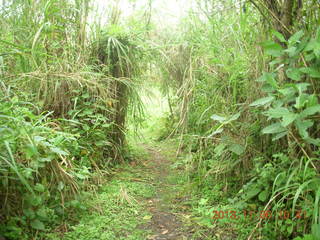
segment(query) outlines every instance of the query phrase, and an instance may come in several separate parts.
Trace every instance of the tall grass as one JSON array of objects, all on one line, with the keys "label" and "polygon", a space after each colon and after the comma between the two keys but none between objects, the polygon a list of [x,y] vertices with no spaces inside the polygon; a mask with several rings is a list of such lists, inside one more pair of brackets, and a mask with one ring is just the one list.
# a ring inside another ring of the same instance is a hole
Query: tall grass
[{"label": "tall grass", "polygon": [[78,193],[87,188],[91,187],[90,183],[100,183],[100,176],[108,173],[108,168],[123,159],[125,139],[127,109],[137,115],[141,109],[137,92],[140,69],[137,59],[143,55],[143,49],[136,46],[129,32],[122,31],[115,33],[112,29],[122,29],[115,23],[111,26],[91,25],[89,30],[90,1],[54,1],[50,0],[30,1],[6,1],[0,12],[0,27],[2,34],[0,38],[0,67],[1,71],[0,104],[0,164],[1,226],[0,234],[11,239],[27,239],[43,231],[51,225],[59,224],[58,219],[63,223],[67,212],[85,208],[77,199],[82,197]]},{"label": "tall grass", "polygon": [[[243,3],[235,1],[205,1],[200,3],[192,15],[181,23],[180,29],[184,31],[175,46],[186,44],[187,48],[177,50],[173,47],[169,48],[163,70],[165,78],[173,79],[169,85],[177,91],[176,105],[180,113],[176,125],[180,131],[181,141],[180,147],[193,156],[184,161],[191,183],[198,187],[198,191],[202,194],[207,188],[212,190],[219,179],[217,186],[222,185],[221,196],[228,196],[228,200],[240,210],[246,209],[253,204],[265,210],[271,208],[275,215],[284,209],[289,209],[294,219],[297,208],[306,210],[308,216],[312,216],[313,220],[305,220],[301,224],[276,220],[273,224],[276,229],[266,226],[259,230],[262,221],[258,221],[257,226],[247,237],[254,239],[260,237],[267,239],[293,238],[309,232],[317,240],[318,195],[314,182],[318,182],[319,170],[315,162],[318,155],[318,140],[307,143],[307,136],[317,136],[311,129],[303,133],[297,124],[288,130],[290,134],[286,139],[279,135],[280,141],[263,133],[268,132],[268,120],[276,121],[276,116],[261,110],[256,107],[259,102],[251,103],[260,98],[267,92],[270,98],[267,83],[262,84],[255,80],[263,81],[260,77],[264,71],[270,71],[279,85],[279,95],[275,94],[278,101],[269,105],[260,104],[266,109],[278,106],[292,107],[292,100],[282,104],[282,89],[297,84],[305,79],[312,87],[308,88],[308,94],[318,96],[318,91],[307,69],[303,74],[307,74],[306,78],[293,81],[288,68],[311,67],[318,63],[315,56],[308,50],[302,50],[310,37],[318,34],[308,32],[315,27],[314,17],[314,8],[307,10],[308,6],[316,6],[316,2],[306,1],[300,9],[298,1],[293,1],[292,14],[303,13],[305,17],[303,24],[293,19],[285,29],[275,27],[282,19],[275,19],[275,15],[284,11],[281,4],[272,5],[267,1],[249,1],[256,4]],[[272,37],[277,38],[273,46],[284,46],[284,53],[279,60],[272,50],[271,41]],[[306,38],[302,39],[301,31],[294,35],[295,29],[301,30],[302,24],[305,28]],[[214,205],[217,197],[209,194],[201,198],[209,198]],[[288,52],[294,48],[303,51],[302,55]],[[271,25],[265,21],[266,17],[271,20]],[[178,53],[182,56],[189,56],[185,58],[177,58]],[[296,47],[294,43],[301,43],[300,47]],[[307,54],[310,58],[305,59],[303,54]],[[293,35],[288,44],[286,40]],[[275,33],[274,28],[282,33]],[[290,85],[284,85],[285,80]],[[227,201],[220,197],[220,201]]]}]

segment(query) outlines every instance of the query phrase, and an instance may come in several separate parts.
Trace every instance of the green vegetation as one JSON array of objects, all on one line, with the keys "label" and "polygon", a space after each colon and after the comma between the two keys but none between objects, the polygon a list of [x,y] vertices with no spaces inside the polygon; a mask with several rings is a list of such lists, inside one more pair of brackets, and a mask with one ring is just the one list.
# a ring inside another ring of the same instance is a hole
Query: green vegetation
[{"label": "green vegetation", "polygon": [[[182,137],[181,149],[189,151],[190,157],[182,159],[180,165],[186,166],[192,184],[198,189],[200,214],[207,216],[207,225],[210,225],[210,218],[215,217],[211,210],[238,212],[239,218],[236,222],[222,214],[214,223],[230,228],[230,223],[239,239],[292,239],[307,232],[312,233],[304,238],[319,239],[319,172],[318,131],[317,122],[319,110],[318,94],[319,62],[318,50],[319,44],[319,31],[315,25],[315,19],[309,17],[313,10],[308,11],[307,7],[313,6],[313,2],[286,1],[292,4],[263,1],[251,1],[241,7],[227,3],[222,7],[225,11],[214,14],[220,4],[208,3],[199,6],[206,14],[207,22],[196,16],[187,20],[187,29],[182,38],[187,40],[188,47],[180,48],[180,54],[189,59],[176,63],[178,69],[185,69],[181,80],[177,78],[178,92],[183,94],[178,100],[180,112],[178,128]],[[249,218],[243,215],[251,211],[256,215],[268,211],[268,217]],[[280,16],[288,6],[290,21],[283,21]],[[305,15],[305,30],[298,22],[299,13]],[[281,27],[274,29],[259,19],[259,14],[270,23]],[[299,211],[304,212],[306,219],[299,219]],[[287,210],[290,216],[284,219],[281,214]]]},{"label": "green vegetation", "polygon": [[[118,179],[114,179],[104,184],[95,195],[91,196],[90,200],[86,199],[86,208],[91,214],[86,211],[82,211],[77,217],[80,217],[80,221],[73,226],[71,221],[66,227],[70,230],[66,234],[62,235],[58,233],[44,235],[44,239],[71,239],[104,239],[108,240],[115,239],[145,239],[149,232],[138,228],[144,223],[148,222],[150,213],[142,208],[143,205],[142,198],[150,198],[154,193],[154,187],[147,183],[150,177],[146,176],[143,168],[137,167],[134,172],[130,171],[130,166],[126,166],[122,169],[114,169]],[[131,181],[132,177],[135,179],[140,176],[142,178],[138,181]]]},{"label": "green vegetation", "polygon": [[5,0],[0,2],[0,238],[11,239],[155,239],[159,235],[192,239],[271,239],[320,240],[320,140],[319,127],[320,105],[319,101],[320,53],[319,1],[313,0],[202,0],[180,1],[181,6],[168,0],[164,3],[186,11],[179,17],[173,18],[164,13],[158,0],[110,1],[106,4],[96,0]]}]

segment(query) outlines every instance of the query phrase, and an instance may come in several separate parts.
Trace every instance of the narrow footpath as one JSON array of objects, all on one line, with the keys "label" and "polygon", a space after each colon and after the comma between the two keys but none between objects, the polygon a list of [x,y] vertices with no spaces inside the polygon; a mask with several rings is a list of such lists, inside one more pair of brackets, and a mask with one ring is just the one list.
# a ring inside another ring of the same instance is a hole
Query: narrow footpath
[{"label": "narrow footpath", "polygon": [[170,240],[191,239],[192,232],[183,224],[182,219],[185,215],[181,210],[183,209],[183,197],[179,196],[180,191],[175,178],[181,174],[176,170],[172,170],[171,166],[172,162],[169,158],[174,156],[172,153],[165,157],[160,150],[146,146],[146,149],[149,154],[149,159],[146,163],[146,169],[148,169],[153,177],[156,189],[156,193],[151,199],[147,200],[148,204],[148,209],[152,215],[151,221],[143,226],[145,227],[143,228],[152,230],[152,235],[147,237],[151,240]]},{"label": "narrow footpath", "polygon": [[101,184],[96,193],[90,195],[85,199],[79,200],[80,207],[84,209],[80,214],[74,216],[74,221],[67,220],[53,232],[47,234],[41,239],[52,240],[56,240],[60,239],[69,240],[181,240],[205,239],[194,236],[195,226],[191,221],[190,204],[186,191],[184,191],[185,181],[182,170],[172,167],[175,159],[175,147],[171,144],[152,146],[142,144],[138,146],[136,150],[138,156],[133,155],[135,159],[129,163],[120,165],[114,169],[111,177]]}]

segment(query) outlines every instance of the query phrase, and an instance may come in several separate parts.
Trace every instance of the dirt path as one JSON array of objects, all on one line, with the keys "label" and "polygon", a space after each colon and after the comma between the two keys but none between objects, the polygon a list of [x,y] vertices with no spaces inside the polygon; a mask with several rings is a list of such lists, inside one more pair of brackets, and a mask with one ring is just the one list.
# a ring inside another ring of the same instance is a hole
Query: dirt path
[{"label": "dirt path", "polygon": [[[193,228],[197,225],[191,223],[191,218],[190,207],[185,192],[185,180],[182,170],[173,169],[172,165],[175,161],[174,155],[175,151],[175,144],[167,143],[158,143],[154,148],[147,145],[138,145],[136,149],[137,155],[131,159],[137,159],[129,164],[125,163],[116,167],[112,176],[104,183],[99,187],[98,191],[94,193],[88,192],[88,194],[81,203],[85,208],[59,226],[53,231],[47,233],[42,237],[36,239],[44,240],[86,240],[90,239],[105,240],[188,240],[205,239],[194,236]],[[64,227],[62,232],[61,230],[62,225]]]},{"label": "dirt path", "polygon": [[[147,200],[147,206],[152,215],[151,221],[147,224],[143,225],[142,228],[154,232],[146,239],[153,240],[174,240],[191,239],[192,234],[189,228],[184,225],[178,215],[183,215],[183,212],[177,210],[174,203],[177,203],[177,198],[179,198],[177,188],[177,184],[171,181],[170,178],[176,176],[179,172],[170,168],[172,163],[168,156],[164,156],[161,152],[162,151],[148,146],[144,146],[151,158],[146,163],[146,167],[154,178],[154,183],[156,187],[156,193],[154,197]],[[181,199],[178,200],[181,204]]]}]

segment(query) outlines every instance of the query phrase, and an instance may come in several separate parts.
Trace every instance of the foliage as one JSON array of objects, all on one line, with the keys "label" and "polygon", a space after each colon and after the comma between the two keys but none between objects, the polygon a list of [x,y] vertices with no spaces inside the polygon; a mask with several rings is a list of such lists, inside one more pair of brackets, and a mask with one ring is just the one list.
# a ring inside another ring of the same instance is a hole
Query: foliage
[{"label": "foliage", "polygon": [[[287,137],[288,150],[281,154],[274,155],[274,161],[266,164],[257,179],[252,179],[244,189],[249,189],[250,198],[257,196],[263,202],[270,199],[266,207],[273,205],[272,211],[279,212],[281,208],[291,209],[292,217],[297,209],[305,211],[307,216],[311,218],[305,221],[303,225],[293,222],[288,226],[287,231],[279,226],[279,231],[288,237],[295,232],[301,232],[305,230],[300,226],[305,226],[311,222],[312,228],[318,229],[319,219],[319,186],[318,149],[319,143],[317,127],[313,127],[317,122],[317,115],[320,109],[318,101],[318,89],[313,80],[319,77],[318,73],[319,56],[316,51],[320,41],[320,30],[314,38],[303,38],[303,31],[297,32],[286,41],[279,32],[275,34],[287,45],[285,49],[275,42],[264,44],[267,54],[277,57],[271,64],[271,68],[276,69],[272,72],[265,74],[257,80],[262,83],[262,88],[269,96],[254,101],[251,105],[256,108],[264,107],[263,115],[267,116],[274,123],[262,129],[262,134],[272,134],[272,141],[281,141],[282,137]],[[312,230],[312,234],[315,239],[319,237],[318,233]],[[266,236],[272,237],[275,233],[272,229]],[[285,78],[280,74],[285,72]],[[276,221],[276,226],[282,224]]]},{"label": "foliage", "polygon": [[[131,63],[126,65],[126,70],[136,74],[119,75],[101,70],[97,64],[98,56],[94,54],[97,40],[105,37],[101,31],[102,27],[95,25],[89,30],[90,1],[79,0],[75,1],[19,1],[1,1],[0,20],[1,37],[0,42],[0,75],[1,79],[0,94],[0,148],[1,208],[1,235],[11,239],[28,239],[57,225],[85,207],[81,200],[84,190],[95,189],[93,183],[100,184],[102,176],[109,172],[109,168],[125,155],[124,146],[124,139],[113,138],[115,129],[119,129],[119,118],[123,118],[121,131],[125,131],[125,116],[128,110],[138,116],[141,106],[135,90],[138,86],[136,79],[139,75],[138,66],[129,56],[141,57],[143,50],[136,47],[134,52],[129,52],[129,42],[123,42],[116,48],[112,47],[108,49],[108,54],[113,56],[122,51],[115,62],[106,62],[103,69],[112,69],[113,65],[122,62]],[[125,40],[127,35],[117,32],[116,24],[109,27],[109,32],[113,32],[113,41],[117,43],[118,37]],[[122,84],[127,89],[113,88],[114,84]],[[118,105],[122,97],[127,103]],[[88,33],[93,37],[89,41]]]},{"label": "foliage", "polygon": [[[78,192],[79,188],[79,180],[87,179],[91,175],[87,167],[79,165],[75,162],[71,162],[70,153],[79,151],[79,146],[74,135],[59,131],[56,123],[49,119],[50,113],[44,113],[40,115],[36,115],[33,111],[35,106],[30,103],[22,101],[17,97],[9,98],[2,96],[1,100],[0,123],[1,135],[0,139],[1,159],[1,193],[5,194],[1,205],[3,206],[1,215],[6,217],[7,225],[2,225],[1,230],[1,234],[12,239],[19,239],[26,238],[27,234],[39,230],[45,230],[46,226],[53,223],[60,216],[61,218],[64,214],[65,201],[69,198],[70,194],[74,194]],[[23,216],[21,218],[15,217],[21,212]],[[24,229],[29,229],[28,233]]]},{"label": "foliage", "polygon": [[[259,219],[252,221],[246,236],[251,239],[259,235],[265,239],[292,238],[308,233],[317,238],[319,204],[318,200],[319,170],[319,133],[318,129],[319,101],[319,89],[317,83],[319,64],[319,31],[315,34],[306,30],[292,33],[297,23],[293,18],[289,25],[277,28],[280,32],[265,28],[264,22],[259,19],[259,13],[264,18],[268,15],[275,25],[283,20],[272,14],[272,10],[279,14],[286,9],[275,10],[267,1],[249,1],[257,4],[241,6],[228,0],[222,3],[206,1],[198,4],[198,10],[204,13],[206,17],[191,14],[181,42],[186,41],[191,52],[187,70],[183,79],[177,90],[178,101],[177,106],[186,115],[179,115],[178,122],[188,122],[180,125],[181,142],[180,147],[191,155],[177,164],[185,167],[190,179],[190,183],[194,185],[196,194],[202,194],[198,201],[205,199],[206,203],[200,212],[196,209],[197,215],[211,216],[208,212],[212,205],[225,210],[231,205],[240,211],[249,209],[257,211],[270,210],[275,216],[283,210],[288,210],[292,218],[284,221],[276,217],[262,224],[262,228],[254,227],[260,225]],[[304,11],[306,19],[305,23],[309,29],[315,28],[312,16],[313,11]],[[300,210],[305,211],[307,218],[299,221],[292,220]],[[207,188],[216,190],[213,195],[206,192]],[[216,187],[217,180],[223,182],[224,186]],[[302,8],[315,3],[305,2]],[[264,30],[265,35],[258,33],[257,29]],[[176,65],[183,64],[187,66],[183,61],[177,63],[170,61]]]},{"label": "foliage", "polygon": [[[92,1],[40,0],[36,1],[9,0],[1,2],[0,17],[0,172],[0,191],[1,201],[0,234],[10,239],[46,238],[45,232],[78,214],[88,206],[81,201],[86,195],[82,191],[96,189],[92,183],[99,185],[104,174],[112,172],[110,168],[132,155],[126,147],[126,131],[142,125],[149,141],[151,133],[159,139],[179,137],[177,155],[183,152],[187,156],[174,163],[175,167],[184,168],[193,193],[192,207],[202,229],[212,228],[212,209],[228,210],[232,206],[238,211],[270,211],[273,217],[265,220],[240,218],[239,222],[229,222],[225,219],[213,223],[223,229],[231,226],[239,231],[238,239],[319,239],[320,220],[319,155],[319,123],[320,105],[319,101],[320,53],[319,3],[315,0],[299,1],[251,0],[193,1],[188,17],[181,19],[176,29],[165,30],[153,20],[152,0],[144,12],[137,11],[134,16],[122,17],[118,4],[113,4],[108,11],[107,24],[103,27],[93,15]],[[82,219],[72,232],[65,234],[66,239],[78,238],[86,228],[84,221],[90,222],[87,238],[117,239],[117,233],[111,231],[110,222],[114,223],[123,236],[138,226],[132,217],[138,216],[139,206],[123,205],[131,214],[121,212],[114,193],[121,188],[118,182],[112,182],[102,190],[101,198],[108,203],[103,209],[129,219],[124,226],[110,214],[106,219],[95,213]],[[146,92],[155,86],[159,87],[163,96],[157,91],[158,102],[146,101]],[[133,183],[127,184],[131,191],[146,191]],[[291,218],[283,219],[277,213],[287,209]],[[143,100],[146,104],[152,116],[143,115]],[[305,213],[305,219],[299,219],[296,211]],[[145,238],[144,233],[139,233],[131,239]],[[53,240],[61,237],[48,234]],[[158,107],[160,103],[165,105],[165,109]],[[231,230],[230,238],[237,234]],[[135,7],[136,1],[130,1]]]},{"label": "foliage", "polygon": [[[273,134],[273,140],[279,139],[285,136],[292,138],[292,142],[295,142],[302,150],[307,157],[309,156],[304,148],[310,148],[309,146],[303,147],[300,145],[303,143],[312,144],[319,147],[319,139],[316,139],[318,134],[309,134],[310,130],[317,119],[316,114],[320,112],[320,107],[317,97],[318,89],[314,81],[320,77],[320,72],[318,71],[319,63],[319,57],[318,50],[320,42],[320,28],[316,37],[309,40],[302,39],[303,35],[302,31],[296,33],[286,42],[287,48],[283,49],[280,45],[274,42],[270,42],[266,45],[266,53],[280,58],[275,59],[271,64],[274,69],[274,72],[264,74],[258,81],[263,83],[262,89],[269,95],[267,97],[257,100],[250,105],[253,106],[265,106],[266,111],[263,113],[270,120],[280,119],[262,130],[263,134]],[[280,71],[285,71],[286,77],[282,80],[276,78]],[[304,59],[302,67],[299,63],[300,58]],[[317,133],[317,129],[313,129],[313,132]],[[309,153],[313,150],[308,149]]]},{"label": "foliage", "polygon": [[[92,51],[93,58],[98,72],[102,73],[107,76],[109,76],[108,81],[105,87],[108,91],[109,99],[112,110],[107,115],[113,125],[109,135],[114,145],[121,146],[125,143],[125,138],[126,118],[128,109],[131,110],[132,116],[142,115],[142,110],[140,98],[136,91],[138,86],[136,78],[140,75],[140,71],[143,62],[137,61],[142,58],[144,49],[138,45],[137,38],[134,42],[130,33],[120,27],[116,25],[110,25],[106,32],[101,33],[101,34],[94,44]],[[113,156],[117,159],[119,154],[120,156],[122,151],[119,151]]]},{"label": "foliage", "polygon": [[90,209],[90,213],[85,212],[77,214],[77,218],[80,219],[76,224],[68,223],[69,232],[63,233],[50,233],[42,235],[43,239],[47,239],[54,240],[63,238],[68,240],[75,239],[104,239],[108,240],[115,239],[143,239],[147,237],[148,232],[142,229],[136,229],[143,223],[148,221],[147,216],[151,214],[142,208],[142,203],[137,201],[143,197],[148,198],[154,194],[154,189],[149,183],[131,181],[130,179],[135,178],[141,174],[139,171],[145,172],[145,169],[137,167],[132,173],[132,168],[128,165],[122,165],[120,169],[116,168],[114,170],[118,172],[117,176],[104,185],[99,191],[96,196],[91,196],[87,201],[88,209]]}]

